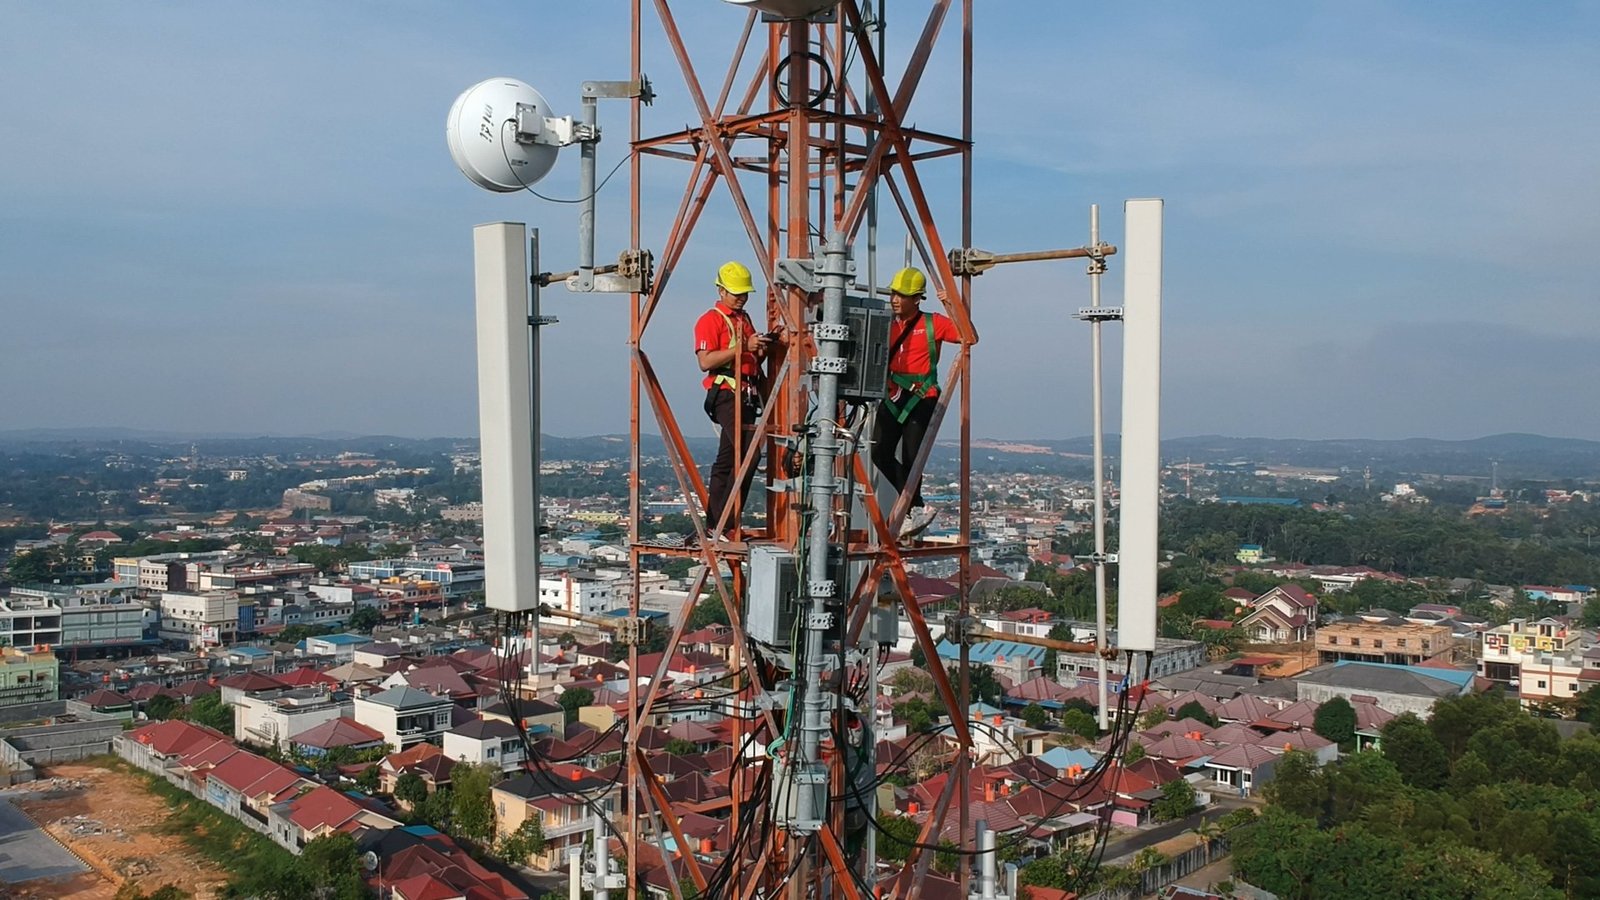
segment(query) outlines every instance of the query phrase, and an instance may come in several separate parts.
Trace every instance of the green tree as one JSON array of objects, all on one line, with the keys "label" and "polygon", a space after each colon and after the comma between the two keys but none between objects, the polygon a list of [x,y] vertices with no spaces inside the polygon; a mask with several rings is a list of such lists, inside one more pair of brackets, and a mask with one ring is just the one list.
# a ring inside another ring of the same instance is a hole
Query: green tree
[{"label": "green tree", "polygon": [[1197,701],[1190,701],[1177,709],[1174,713],[1174,719],[1181,720],[1187,718],[1201,722],[1209,727],[1216,727],[1218,721]]},{"label": "green tree", "polygon": [[1060,717],[1061,730],[1066,733],[1078,735],[1088,740],[1094,740],[1098,734],[1098,725],[1095,717],[1077,709],[1067,709]]},{"label": "green tree", "polygon": [[911,818],[899,815],[891,811],[884,811],[879,814],[878,821],[880,832],[877,850],[879,856],[886,860],[898,862],[906,859],[920,832],[919,824]]},{"label": "green tree", "polygon": [[1140,761],[1147,757],[1147,752],[1142,744],[1135,741],[1130,741],[1123,752],[1122,757],[1122,763],[1125,765],[1131,765]]},{"label": "green tree", "polygon": [[933,864],[934,869],[943,874],[949,874],[955,872],[961,861],[959,850],[953,842],[947,839],[939,842]]},{"label": "green tree", "polygon": [[184,717],[190,721],[212,728],[227,735],[232,735],[234,731],[234,706],[222,702],[220,691],[196,697],[188,706]]},{"label": "green tree", "polygon": [[348,624],[349,629],[354,632],[369,633],[382,622],[382,615],[375,607],[361,607],[351,614]]},{"label": "green tree", "polygon": [[429,793],[413,807],[412,814],[414,820],[430,826],[437,830],[452,833],[452,816],[454,803],[453,790],[448,786],[441,786]]},{"label": "green tree", "polygon": [[414,808],[428,797],[429,792],[426,783],[421,776],[413,772],[406,772],[398,777],[395,782],[394,795],[396,799],[406,802]]},{"label": "green tree", "polygon": [[1037,858],[1021,868],[1018,879],[1020,884],[1053,888],[1065,891],[1072,883],[1073,873],[1066,859],[1059,854]]},{"label": "green tree", "polygon": [[47,583],[53,581],[57,573],[65,567],[60,549],[52,546],[25,551],[14,556],[7,562],[7,573],[12,582],[19,584]]},{"label": "green tree", "polygon": [[663,749],[670,755],[678,756],[691,755],[698,752],[698,747],[692,742],[682,738],[672,738],[665,745]]},{"label": "green tree", "polygon": [[1003,688],[992,667],[986,664],[974,664],[969,667],[971,694],[973,699],[997,706],[1001,703]]},{"label": "green tree", "polygon": [[362,863],[354,839],[350,834],[337,833],[313,839],[302,848],[299,862],[311,884],[322,894],[338,900],[357,900],[368,897],[370,893],[362,879]]},{"label": "green tree", "polygon": [[714,592],[702,597],[696,604],[691,614],[687,629],[696,630],[712,625],[730,625],[726,609],[719,594]]},{"label": "green tree", "polygon": [[1165,706],[1155,705],[1141,716],[1139,720],[1139,728],[1143,730],[1149,730],[1169,720],[1169,716]]},{"label": "green tree", "polygon": [[1382,729],[1381,746],[1383,755],[1392,762],[1406,783],[1416,787],[1432,790],[1443,786],[1449,774],[1449,760],[1445,747],[1430,728],[1413,714],[1407,713],[1389,721]]},{"label": "green tree", "polygon": [[458,764],[451,771],[450,775],[453,797],[451,808],[452,834],[486,847],[492,843],[494,832],[494,812],[491,789],[501,772],[498,768],[485,764]]},{"label": "green tree", "polygon": [[1315,757],[1308,753],[1297,751],[1288,751],[1279,759],[1272,778],[1263,789],[1262,794],[1274,807],[1301,818],[1316,821],[1322,817],[1328,800],[1328,787],[1319,768]]},{"label": "green tree", "polygon": [[594,694],[589,688],[568,688],[561,695],[558,702],[565,712],[565,719],[568,724],[577,721],[580,708],[594,704]]},{"label": "green tree", "polygon": [[380,784],[380,770],[378,765],[369,765],[359,773],[355,780],[358,787],[363,791],[369,794],[375,793],[378,789]]},{"label": "green tree", "polygon": [[507,863],[519,866],[526,865],[530,856],[544,852],[546,844],[542,828],[542,822],[539,816],[535,815],[525,819],[517,829],[501,838],[497,855]]},{"label": "green tree", "polygon": [[1030,703],[1020,712],[1020,717],[1030,728],[1043,729],[1048,722],[1049,716],[1045,709],[1037,703]]},{"label": "green tree", "polygon": [[927,731],[940,711],[921,697],[913,696],[892,706],[892,713],[895,718],[905,723],[909,733],[919,733]]},{"label": "green tree", "polygon": [[1161,790],[1162,796],[1152,804],[1152,812],[1159,821],[1174,821],[1188,816],[1196,807],[1196,793],[1193,787],[1187,780],[1175,779],[1162,785]]},{"label": "green tree", "polygon": [[1313,730],[1322,737],[1346,749],[1353,745],[1357,723],[1355,711],[1352,705],[1343,697],[1334,697],[1323,703],[1316,711],[1313,723]]},{"label": "green tree", "polygon": [[181,712],[182,704],[178,699],[166,694],[157,694],[145,704],[145,713],[152,720],[165,720],[170,719]]},{"label": "green tree", "polygon": [[1252,884],[1285,898],[1312,898],[1308,888],[1313,877],[1323,862],[1325,839],[1313,820],[1289,812],[1276,805],[1269,805],[1256,821],[1234,828],[1230,833],[1234,872]]},{"label": "green tree", "polygon": [[1468,742],[1474,734],[1517,716],[1520,712],[1515,705],[1491,693],[1484,693],[1444,699],[1436,702],[1427,724],[1452,761],[1458,758],[1466,751]]}]

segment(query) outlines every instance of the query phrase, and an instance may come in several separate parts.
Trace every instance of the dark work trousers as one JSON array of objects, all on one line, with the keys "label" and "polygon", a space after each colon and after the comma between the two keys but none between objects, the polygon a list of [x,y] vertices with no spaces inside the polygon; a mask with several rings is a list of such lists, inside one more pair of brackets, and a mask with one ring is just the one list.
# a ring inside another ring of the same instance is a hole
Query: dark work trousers
[{"label": "dark work trousers", "polygon": [[[937,403],[937,397],[924,397],[912,407],[903,423],[896,421],[895,414],[883,403],[877,409],[873,432],[872,458],[875,466],[900,493],[905,491],[908,476],[927,434],[929,425]],[[912,507],[923,506],[920,477],[913,487]]]},{"label": "dark work trousers", "polygon": [[[735,417],[736,413],[735,392],[717,387],[712,389],[716,397],[710,402],[712,418],[720,429],[719,449],[711,470],[708,487],[707,530],[714,530],[731,493],[731,486],[738,463],[735,445]],[[759,415],[759,408],[747,397],[743,405],[742,418],[744,436],[737,451],[748,454],[753,440],[755,423]],[[740,502],[742,510],[758,466],[752,463],[740,486]],[[728,527],[730,533],[738,524],[738,519],[730,512]]]}]

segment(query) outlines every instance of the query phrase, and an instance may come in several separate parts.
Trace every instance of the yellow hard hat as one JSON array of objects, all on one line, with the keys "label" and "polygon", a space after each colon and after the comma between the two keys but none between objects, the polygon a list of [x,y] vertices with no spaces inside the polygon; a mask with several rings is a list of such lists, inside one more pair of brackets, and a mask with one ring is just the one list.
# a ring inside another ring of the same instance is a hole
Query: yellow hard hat
[{"label": "yellow hard hat", "polygon": [[717,285],[732,294],[747,294],[753,290],[752,272],[740,262],[731,261],[722,265],[718,271]]},{"label": "yellow hard hat", "polygon": [[906,267],[896,273],[890,284],[890,291],[908,297],[920,297],[926,293],[926,278],[923,272],[913,267]]}]

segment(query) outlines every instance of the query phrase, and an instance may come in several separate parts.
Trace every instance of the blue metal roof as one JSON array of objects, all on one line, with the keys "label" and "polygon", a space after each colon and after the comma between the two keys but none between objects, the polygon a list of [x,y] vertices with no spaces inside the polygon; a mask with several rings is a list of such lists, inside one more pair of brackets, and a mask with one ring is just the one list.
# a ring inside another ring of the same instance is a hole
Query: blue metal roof
[{"label": "blue metal roof", "polygon": [[1471,684],[1476,674],[1469,670],[1443,669],[1418,666],[1399,665],[1345,660],[1334,663],[1335,667],[1352,666],[1374,667],[1389,670],[1402,670],[1414,675],[1441,680],[1459,687]]},{"label": "blue metal roof", "polygon": [[[1046,652],[1045,648],[1027,645],[1009,641],[998,640],[974,644],[969,650],[969,658],[971,662],[988,664],[994,662],[996,658],[1003,657],[1009,660],[1018,657],[1025,657],[1035,662],[1041,662]],[[960,647],[942,639],[937,647],[939,656],[946,659],[960,659]]]},{"label": "blue metal roof", "polygon": [[1037,757],[1039,761],[1058,770],[1064,770],[1072,765],[1077,765],[1087,769],[1093,766],[1098,760],[1094,754],[1082,748],[1070,748],[1057,746]]},{"label": "blue metal roof", "polygon": [[[667,613],[659,610],[641,609],[639,612],[639,617],[649,619],[664,619],[668,617]],[[617,617],[625,617],[629,615],[629,610],[625,608],[606,610],[602,615]]]}]

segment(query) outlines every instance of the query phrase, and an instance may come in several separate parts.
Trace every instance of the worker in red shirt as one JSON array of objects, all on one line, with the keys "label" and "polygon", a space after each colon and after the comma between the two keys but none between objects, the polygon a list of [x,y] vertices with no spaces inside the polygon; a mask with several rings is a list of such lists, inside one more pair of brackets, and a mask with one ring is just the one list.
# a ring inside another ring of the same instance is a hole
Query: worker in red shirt
[{"label": "worker in red shirt", "polygon": [[[708,488],[707,527],[713,530],[712,540],[722,540],[722,535],[714,531],[732,492],[732,484],[740,453],[748,452],[760,410],[760,362],[767,354],[772,337],[756,331],[744,307],[754,286],[749,268],[737,262],[727,262],[719,270],[716,282],[719,298],[716,304],[698,319],[694,331],[696,356],[701,370],[707,374],[702,383],[707,392],[704,409],[720,430],[719,449],[711,470]],[[756,467],[752,464],[739,487],[740,507],[748,493]],[[729,529],[737,533],[739,516],[730,514]],[[742,440],[734,440],[742,429]]]},{"label": "worker in red shirt", "polygon": [[[937,368],[941,343],[960,343],[961,336],[952,320],[942,314],[921,312],[921,302],[926,292],[926,277],[919,269],[907,267],[899,271],[890,283],[891,305],[894,317],[890,327],[889,383],[887,396],[877,411],[873,431],[872,459],[877,469],[902,494],[907,488],[908,475],[927,434],[939,393]],[[911,486],[913,502],[900,530],[900,538],[909,538],[925,530],[935,517],[935,509],[924,504],[919,481]]]}]

